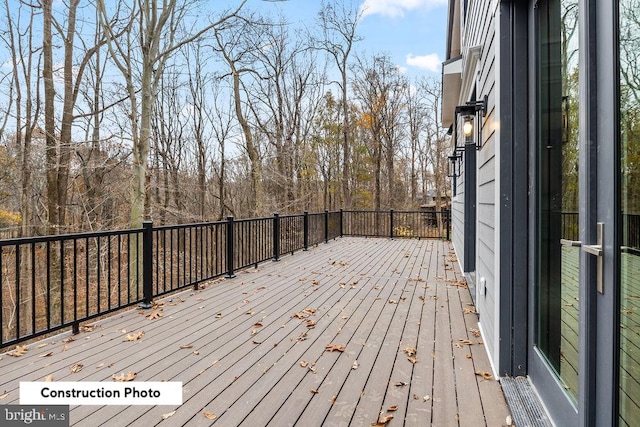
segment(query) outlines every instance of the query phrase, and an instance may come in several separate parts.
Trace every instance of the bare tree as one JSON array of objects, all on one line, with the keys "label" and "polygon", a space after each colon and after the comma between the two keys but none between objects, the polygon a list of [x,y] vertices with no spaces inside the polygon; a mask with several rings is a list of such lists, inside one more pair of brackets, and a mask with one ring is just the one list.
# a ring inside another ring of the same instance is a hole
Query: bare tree
[{"label": "bare tree", "polygon": [[[108,47],[114,62],[124,76],[132,112],[133,164],[133,179],[131,209],[131,227],[140,227],[144,218],[149,216],[149,200],[147,194],[148,178],[147,174],[151,132],[151,119],[159,82],[168,59],[179,49],[237,15],[247,0],[243,0],[235,10],[224,13],[222,17],[194,31],[184,28],[184,23],[192,20],[186,16],[197,6],[198,0],[180,4],[175,0],[136,0],[128,11],[117,10],[111,19],[105,5],[105,0],[97,0],[100,13],[100,22],[108,36]],[[116,25],[130,30],[137,25],[137,36],[134,41],[128,31],[123,38],[117,37]],[[119,23],[119,19],[122,13],[132,18]],[[134,64],[134,53],[138,55],[139,64]],[[140,99],[138,104],[137,89],[138,84],[140,88]],[[137,75],[138,81],[134,80]]]},{"label": "bare tree", "polygon": [[349,181],[350,159],[349,153],[350,147],[349,139],[350,133],[349,113],[348,70],[349,59],[355,43],[362,39],[356,33],[358,24],[362,17],[362,11],[351,2],[347,7],[342,3],[335,5],[322,0],[321,9],[318,15],[319,22],[323,32],[323,38],[320,43],[321,48],[331,56],[339,70],[341,79],[338,83],[342,92],[343,128],[342,132],[343,136],[342,146],[343,150],[342,183],[343,203],[345,208],[350,208],[352,203]]}]

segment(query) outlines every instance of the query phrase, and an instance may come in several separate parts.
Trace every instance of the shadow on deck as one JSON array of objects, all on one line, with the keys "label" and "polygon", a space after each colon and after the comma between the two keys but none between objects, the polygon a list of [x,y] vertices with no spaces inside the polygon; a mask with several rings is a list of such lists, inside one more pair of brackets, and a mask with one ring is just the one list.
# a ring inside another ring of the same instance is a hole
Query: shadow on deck
[{"label": "shadow on deck", "polygon": [[[153,320],[146,317],[151,311],[132,310],[93,324],[71,340],[68,333],[30,345],[23,357],[2,356],[0,363],[0,395],[5,394],[1,404],[18,404],[19,381],[42,381],[51,374],[54,381],[112,381],[113,374],[136,372],[135,381],[183,381],[183,404],[179,406],[72,406],[70,416],[72,425],[162,425],[281,426],[286,425],[369,426],[381,416],[394,415],[388,426],[502,426],[509,414],[499,383],[490,374],[491,370],[478,329],[478,319],[449,242],[436,240],[403,240],[345,238],[238,273],[236,277],[209,284],[202,290],[182,292],[162,300],[154,310],[163,315]],[[126,334],[145,332],[137,341],[125,341]],[[326,351],[327,344],[344,345],[344,351]],[[78,362],[84,369],[72,374],[70,367]],[[204,413],[215,414],[215,421],[206,417]]]}]

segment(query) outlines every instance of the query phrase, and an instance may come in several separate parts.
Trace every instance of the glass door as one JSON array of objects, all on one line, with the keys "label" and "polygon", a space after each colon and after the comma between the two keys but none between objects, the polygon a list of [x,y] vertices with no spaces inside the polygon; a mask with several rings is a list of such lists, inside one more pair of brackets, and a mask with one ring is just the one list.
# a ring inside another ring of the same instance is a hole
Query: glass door
[{"label": "glass door", "polygon": [[537,102],[538,132],[536,144],[537,158],[537,228],[536,261],[537,269],[535,344],[571,402],[575,405],[578,399],[579,359],[579,324],[580,320],[579,297],[579,268],[581,245],[579,238],[579,135],[578,131],[579,91],[578,0],[547,0],[539,3],[537,46],[538,67]]},{"label": "glass door", "polygon": [[636,0],[619,0],[619,82],[620,104],[619,116],[620,148],[619,180],[620,184],[620,217],[621,227],[619,239],[620,275],[620,285],[619,308],[620,312],[619,353],[619,425],[624,426],[640,426],[640,62],[638,58],[640,51],[640,2]]}]

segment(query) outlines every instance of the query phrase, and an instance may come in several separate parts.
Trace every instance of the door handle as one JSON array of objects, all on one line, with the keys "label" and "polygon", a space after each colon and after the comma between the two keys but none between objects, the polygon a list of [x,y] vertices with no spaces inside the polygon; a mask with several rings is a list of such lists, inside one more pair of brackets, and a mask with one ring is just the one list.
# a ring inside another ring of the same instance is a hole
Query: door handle
[{"label": "door handle", "polygon": [[604,223],[600,222],[597,225],[597,244],[593,245],[582,245],[582,250],[597,257],[597,291],[601,294],[605,293],[604,292],[603,273],[604,275],[603,257],[604,227]]},{"label": "door handle", "polygon": [[581,241],[577,241],[565,239],[560,239],[560,243],[562,246],[573,247],[581,247],[582,245]]}]

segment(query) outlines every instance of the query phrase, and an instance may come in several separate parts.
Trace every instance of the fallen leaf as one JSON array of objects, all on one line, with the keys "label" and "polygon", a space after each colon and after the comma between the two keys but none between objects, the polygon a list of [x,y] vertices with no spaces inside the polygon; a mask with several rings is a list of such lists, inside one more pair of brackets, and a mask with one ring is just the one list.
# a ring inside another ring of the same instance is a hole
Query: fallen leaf
[{"label": "fallen leaf", "polygon": [[315,328],[316,322],[310,319],[309,318],[306,322],[306,327],[310,329],[311,329]]},{"label": "fallen leaf", "polygon": [[330,343],[325,346],[325,350],[331,352],[336,351],[340,352],[344,352],[346,348],[346,346],[341,344],[336,344]]},{"label": "fallen leaf", "polygon": [[92,332],[93,330],[97,325],[89,324],[84,324],[86,325],[82,325],[82,330],[85,332]]},{"label": "fallen leaf", "polygon": [[417,350],[415,348],[411,347],[407,347],[403,350],[407,355],[408,356],[413,356],[417,354]]},{"label": "fallen leaf", "polygon": [[194,356],[195,355],[199,355],[200,354],[199,351],[195,350],[196,351],[193,351]]},{"label": "fallen leaf", "polygon": [[210,412],[206,411],[204,413],[205,418],[209,419],[210,420],[214,420],[218,417],[214,414]]},{"label": "fallen leaf", "polygon": [[306,308],[302,311],[311,315],[315,314],[317,310],[316,309],[311,307],[308,307]]},{"label": "fallen leaf", "polygon": [[409,384],[405,382],[398,382],[394,384],[397,387],[407,386]]},{"label": "fallen leaf", "polygon": [[159,318],[163,317],[163,313],[157,310],[155,310],[145,317],[151,320],[159,319]]},{"label": "fallen leaf", "polygon": [[463,313],[466,314],[477,314],[477,310],[476,312],[475,308],[465,308],[464,310],[463,308]]},{"label": "fallen leaf", "polygon": [[416,364],[417,362],[417,358],[414,356],[412,356],[407,358],[412,364]]},{"label": "fallen leaf", "polygon": [[467,354],[465,357],[468,359],[472,359],[472,355],[471,354]]},{"label": "fallen leaf", "polygon": [[475,374],[482,377],[483,379],[487,380],[493,378],[493,375],[488,372],[484,371],[476,371]]},{"label": "fallen leaf", "polygon": [[100,363],[100,364],[96,366],[96,369],[102,368],[104,366],[104,362]]},{"label": "fallen leaf", "polygon": [[39,357],[49,357],[53,355],[55,353],[51,352],[48,352],[48,353],[40,355]]},{"label": "fallen leaf", "polygon": [[131,381],[135,379],[137,374],[133,372],[130,371],[126,374],[122,373],[119,375],[115,375],[115,373],[112,377],[114,381],[119,382],[127,382]]},{"label": "fallen leaf", "polygon": [[334,394],[331,399],[331,404],[333,405],[336,401],[336,397]]},{"label": "fallen leaf", "polygon": [[425,402],[429,400],[430,400],[430,396],[429,395],[425,395],[423,398],[423,399]]},{"label": "fallen leaf", "polygon": [[398,406],[397,405],[393,405],[391,406],[386,410],[390,412],[396,411],[398,410]]},{"label": "fallen leaf", "polygon": [[317,394],[319,393],[318,390],[314,389],[310,389],[310,392],[313,394]]},{"label": "fallen leaf", "polygon": [[389,304],[397,304],[397,301],[395,300],[389,300],[389,302],[388,300]]},{"label": "fallen leaf", "polygon": [[256,322],[253,326],[254,328],[258,328],[263,327],[263,326],[262,322]]},{"label": "fallen leaf", "polygon": [[71,369],[71,373],[76,373],[80,372],[83,368],[83,364],[79,363],[75,363],[75,364],[71,366],[70,371]]},{"label": "fallen leaf", "polygon": [[43,343],[38,345],[35,347],[39,349],[44,347],[50,344],[47,343]]},{"label": "fallen leaf", "polygon": [[177,412],[175,410],[173,411],[162,415],[162,419],[166,419],[171,417],[172,416]]},{"label": "fallen leaf", "polygon": [[180,345],[180,349],[189,349],[193,348],[193,345],[191,344],[182,344],[184,345]]},{"label": "fallen leaf", "polygon": [[8,392],[3,393],[5,394],[0,395],[0,400],[4,399],[8,397],[10,393]]},{"label": "fallen leaf", "polygon": [[49,375],[48,375],[44,378],[44,382],[53,382],[53,375],[51,374]]},{"label": "fallen leaf", "polygon": [[381,426],[385,426],[394,418],[394,414],[389,414],[385,416],[381,414],[380,414],[377,421],[370,424],[373,426],[379,427]]},{"label": "fallen leaf", "polygon": [[419,299],[422,301],[426,300],[425,299],[425,297],[421,295],[420,294]]},{"label": "fallen leaf", "polygon": [[292,313],[291,318],[305,319],[305,317],[302,313],[298,312],[297,312],[293,314]]},{"label": "fallen leaf", "polygon": [[14,357],[19,357],[23,355],[27,352],[28,348],[26,345],[21,346],[19,345],[18,344],[14,350],[7,353],[7,355]]},{"label": "fallen leaf", "polygon": [[303,360],[302,359],[299,363],[302,368],[303,366],[303,368],[308,366],[308,362],[307,362]]},{"label": "fallen leaf", "polygon": [[215,316],[216,319],[218,319],[222,318],[222,314],[221,313],[217,313]]},{"label": "fallen leaf", "polygon": [[76,340],[72,337],[70,337],[63,339],[62,342],[67,343],[69,343],[74,341]]},{"label": "fallen leaf", "polygon": [[461,344],[469,345],[473,345],[473,342],[467,339],[459,339],[459,342],[463,343]]},{"label": "fallen leaf", "polygon": [[144,335],[144,331],[140,331],[140,332],[133,334],[127,334],[126,339],[126,341],[135,341],[143,337]]},{"label": "fallen leaf", "polygon": [[69,347],[66,345],[64,345],[62,349],[63,352],[68,350]]},{"label": "fallen leaf", "polygon": [[253,339],[252,344],[257,345],[261,344],[263,342],[261,342],[254,340]]},{"label": "fallen leaf", "polygon": [[359,366],[358,362],[356,361],[358,360],[354,361],[353,365],[352,366],[352,370],[356,370]]}]

